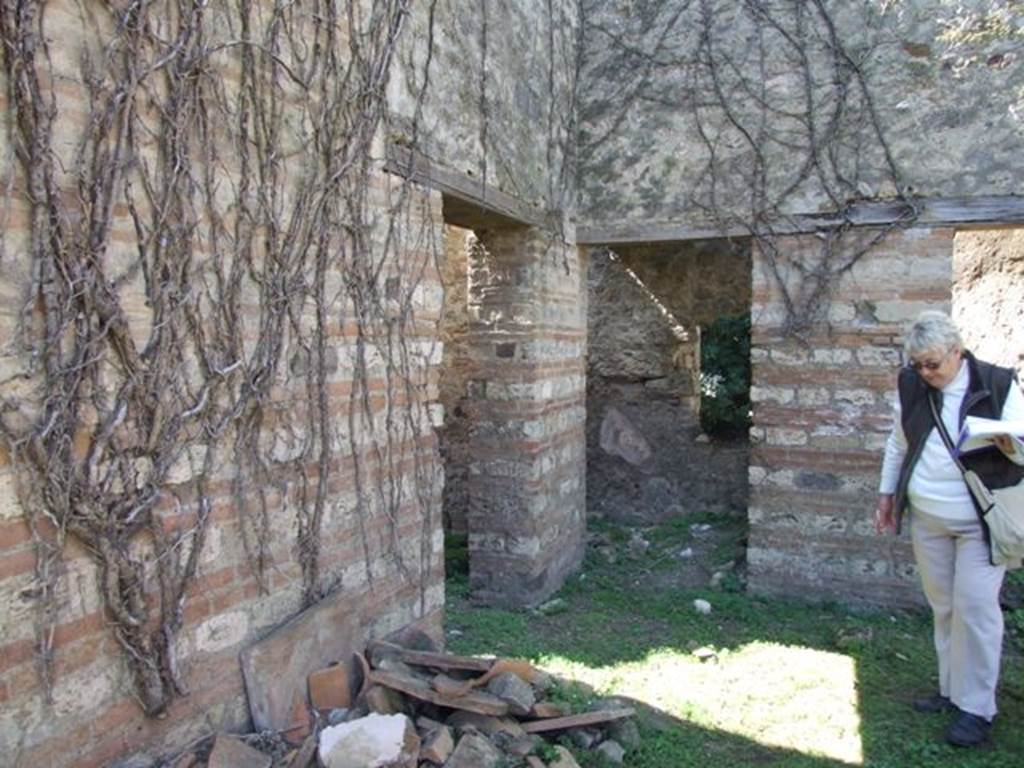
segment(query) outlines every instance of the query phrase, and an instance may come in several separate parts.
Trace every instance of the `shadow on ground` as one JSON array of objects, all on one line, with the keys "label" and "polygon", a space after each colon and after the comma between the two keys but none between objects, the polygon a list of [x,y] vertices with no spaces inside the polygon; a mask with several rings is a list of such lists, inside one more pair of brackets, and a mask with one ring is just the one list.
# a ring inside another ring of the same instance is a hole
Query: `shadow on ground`
[{"label": "shadow on ground", "polygon": [[[760,598],[743,592],[742,568],[734,557],[744,535],[742,521],[720,519],[672,524],[639,531],[647,546],[637,543],[637,529],[607,527],[594,532],[585,567],[543,611],[510,611],[472,605],[463,577],[449,579],[447,630],[450,651],[528,658],[556,674],[586,682],[604,696],[628,696],[641,707],[642,745],[625,760],[627,768],[668,768],[732,766],[957,766],[973,767],[1019,765],[1024,755],[1024,662],[1014,646],[1008,648],[1000,697],[1001,710],[990,744],[976,750],[958,751],[942,742],[946,716],[912,713],[910,701],[936,685],[928,619],[924,614],[851,612],[839,606]],[[704,599],[712,606],[709,615],[694,610],[694,600]]]}]

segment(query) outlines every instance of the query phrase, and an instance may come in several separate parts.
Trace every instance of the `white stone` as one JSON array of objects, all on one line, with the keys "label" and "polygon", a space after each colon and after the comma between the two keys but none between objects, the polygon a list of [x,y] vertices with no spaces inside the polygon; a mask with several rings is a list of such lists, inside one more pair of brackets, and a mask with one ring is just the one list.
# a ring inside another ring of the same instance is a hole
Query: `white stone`
[{"label": "white stone", "polygon": [[825,348],[823,349],[815,349],[813,353],[813,362],[818,363],[836,365],[849,363],[852,359],[852,353],[846,349]]},{"label": "white stone", "polygon": [[870,390],[862,389],[854,389],[852,390],[837,390],[835,394],[835,399],[839,402],[846,402],[855,405],[870,405],[875,403],[875,393]]},{"label": "white stone", "polygon": [[[403,714],[385,715],[374,714],[324,729],[321,733],[318,751],[321,765],[325,768],[390,768],[399,766],[414,765],[418,752],[419,741],[411,721]],[[410,749],[410,732],[415,745],[415,749]]]},{"label": "white stone", "polygon": [[712,607],[708,601],[698,598],[693,601],[693,608],[699,613],[703,615],[707,615],[711,613]]},{"label": "white stone", "polygon": [[776,402],[780,404],[786,404],[792,402],[794,398],[794,389],[785,387],[759,386],[752,386],[750,390],[750,397],[753,402]]}]

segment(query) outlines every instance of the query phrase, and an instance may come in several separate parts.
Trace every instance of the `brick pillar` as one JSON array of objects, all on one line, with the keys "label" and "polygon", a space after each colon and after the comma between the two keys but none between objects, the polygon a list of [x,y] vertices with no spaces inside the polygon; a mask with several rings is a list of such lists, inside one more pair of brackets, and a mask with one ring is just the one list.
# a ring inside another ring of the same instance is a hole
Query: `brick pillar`
[{"label": "brick pillar", "polygon": [[585,363],[586,296],[580,250],[538,230],[523,227],[478,231],[480,246],[469,254],[469,353],[472,371],[466,406],[473,426],[469,438],[469,513],[470,585],[475,598],[500,605],[533,605],[555,592],[582,561],[585,524]]},{"label": "brick pillar", "polygon": [[[749,472],[750,489],[749,586],[754,592],[886,605],[914,604],[922,601],[906,528],[901,538],[875,536],[872,519],[884,442],[889,432],[904,326],[925,308],[950,308],[953,230],[921,228],[895,232],[866,255],[836,285],[827,314],[801,344],[783,337],[780,330],[784,315],[780,292],[767,271],[763,255],[755,247],[752,343],[752,448]],[[777,250],[788,261],[814,251],[820,241],[811,235],[781,238]]]}]

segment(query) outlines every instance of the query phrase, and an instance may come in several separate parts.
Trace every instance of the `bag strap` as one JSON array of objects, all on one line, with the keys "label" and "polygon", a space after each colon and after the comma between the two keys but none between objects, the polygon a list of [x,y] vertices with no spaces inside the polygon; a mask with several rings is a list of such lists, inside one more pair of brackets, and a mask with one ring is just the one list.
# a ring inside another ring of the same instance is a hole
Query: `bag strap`
[{"label": "bag strap", "polygon": [[962,474],[966,475],[967,469],[960,459],[954,445],[937,409],[936,405],[931,393],[927,393],[926,397],[928,401],[933,419],[941,437],[949,452],[952,459]]}]

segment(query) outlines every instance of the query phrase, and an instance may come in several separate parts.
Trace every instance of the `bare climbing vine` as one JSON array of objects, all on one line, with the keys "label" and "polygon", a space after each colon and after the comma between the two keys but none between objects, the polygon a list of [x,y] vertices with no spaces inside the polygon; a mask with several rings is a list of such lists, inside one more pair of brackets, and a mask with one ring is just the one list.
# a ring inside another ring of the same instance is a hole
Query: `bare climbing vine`
[{"label": "bare climbing vine", "polygon": [[[402,509],[418,503],[429,531],[437,484],[425,412],[431,317],[418,317],[418,287],[436,269],[433,214],[411,187],[380,175],[374,144],[386,118],[385,89],[410,0],[206,3],[189,0],[119,0],[111,3],[2,0],[0,24],[9,120],[4,239],[0,259],[4,282],[21,290],[4,358],[0,430],[18,472],[19,497],[35,540],[38,656],[45,689],[51,691],[57,602],[65,543],[74,539],[97,561],[104,612],[134,678],[144,712],[156,716],[185,691],[175,645],[218,504],[234,510],[254,575],[264,591],[291,557],[300,568],[303,606],[342,586],[340,570],[324,567],[324,550],[345,545],[322,537],[325,517],[354,515],[370,582],[375,576],[366,524],[374,514],[388,520],[388,559],[406,573],[397,527]],[[75,62],[60,47],[60,24],[82,25],[87,43]],[[421,548],[420,593],[426,588],[427,550]],[[281,529],[284,508],[294,511],[294,524]],[[338,492],[350,482],[355,490],[350,500]]]},{"label": "bare climbing vine", "polygon": [[[684,117],[684,146],[701,147],[702,162],[689,167],[688,188],[679,192],[678,203],[724,233],[751,237],[786,308],[782,332],[799,340],[828,317],[830,297],[840,278],[894,230],[912,224],[918,215],[892,153],[873,98],[869,74],[873,51],[868,33],[856,45],[838,35],[836,13],[865,13],[866,8],[823,0],[677,0],[668,4],[633,0],[631,20],[615,26],[602,17],[589,21],[592,34],[610,44],[614,53],[592,70],[600,77],[609,70],[633,72],[610,101],[617,105],[580,147],[583,158],[595,156],[638,111],[665,110]],[[885,200],[890,214],[870,230],[863,229],[863,202]],[[781,253],[779,236],[809,232],[815,245],[796,253]],[[806,209],[808,201],[826,203],[820,223],[795,214]],[[867,26],[867,15],[860,16],[859,27]],[[856,29],[846,18],[843,29]]]}]

